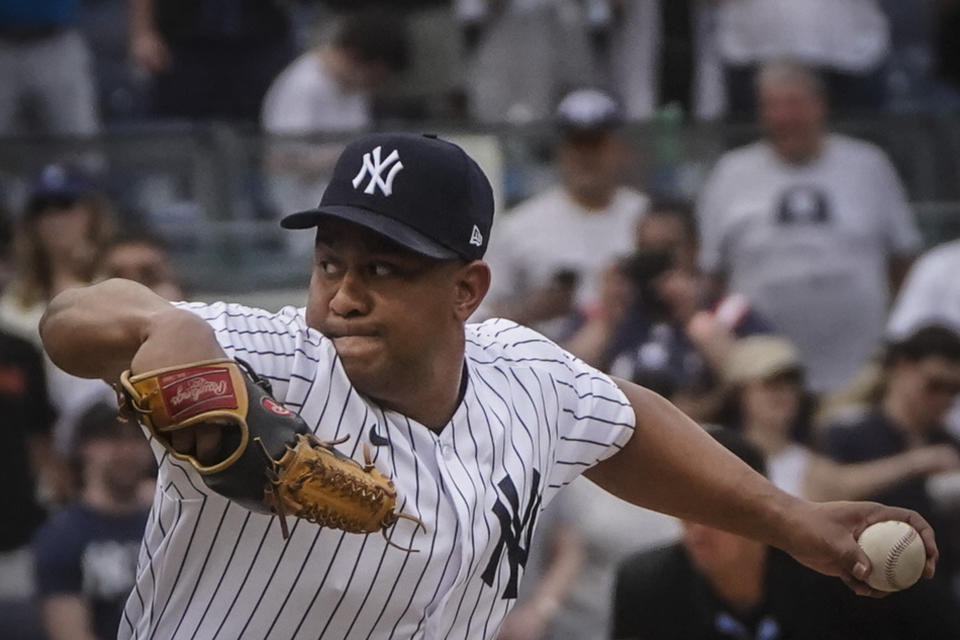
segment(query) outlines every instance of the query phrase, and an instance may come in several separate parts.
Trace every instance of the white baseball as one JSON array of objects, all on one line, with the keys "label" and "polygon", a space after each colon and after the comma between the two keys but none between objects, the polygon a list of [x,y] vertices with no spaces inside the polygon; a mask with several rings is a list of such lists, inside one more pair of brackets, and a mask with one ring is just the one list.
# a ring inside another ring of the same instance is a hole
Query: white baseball
[{"label": "white baseball", "polygon": [[872,569],[866,581],[874,589],[890,592],[905,589],[913,585],[922,575],[926,560],[926,554],[922,539],[916,530],[907,523],[899,521],[883,521],[865,528],[857,541],[870,560]]}]

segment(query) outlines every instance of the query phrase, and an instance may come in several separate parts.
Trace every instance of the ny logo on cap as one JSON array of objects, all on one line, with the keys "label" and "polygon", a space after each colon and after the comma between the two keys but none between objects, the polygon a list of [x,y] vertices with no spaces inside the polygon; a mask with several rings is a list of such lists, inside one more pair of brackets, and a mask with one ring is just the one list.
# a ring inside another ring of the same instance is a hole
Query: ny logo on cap
[{"label": "ny logo on cap", "polygon": [[[372,195],[378,187],[384,196],[390,196],[392,192],[392,183],[398,172],[404,168],[399,159],[399,154],[397,150],[392,151],[386,158],[381,161],[381,146],[377,146],[373,151],[364,154],[362,167],[351,183],[356,190],[369,173],[370,179],[363,193]],[[382,177],[383,171],[387,171],[386,179]]]}]

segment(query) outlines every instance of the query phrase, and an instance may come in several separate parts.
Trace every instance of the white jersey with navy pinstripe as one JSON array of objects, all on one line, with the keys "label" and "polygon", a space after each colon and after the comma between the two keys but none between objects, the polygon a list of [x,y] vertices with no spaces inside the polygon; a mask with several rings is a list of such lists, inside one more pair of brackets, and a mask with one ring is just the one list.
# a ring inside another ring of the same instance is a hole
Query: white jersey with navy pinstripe
[{"label": "white jersey with navy pinstripe", "polygon": [[423,520],[425,531],[401,519],[391,534],[396,543],[419,550],[415,554],[388,546],[380,534],[348,534],[291,518],[289,539],[283,540],[276,517],[253,513],[210,491],[190,466],[169,456],[157,442],[151,443],[160,464],[158,487],[142,545],[136,586],[125,607],[119,634],[120,639],[279,639],[492,638],[514,601],[537,516],[555,494],[583,471],[621,449],[634,430],[633,412],[619,388],[610,380],[533,331],[502,319],[466,326],[466,389],[451,421],[438,434],[398,413],[384,410],[352,388],[330,341],[305,325],[303,309],[287,308],[277,313],[222,303],[183,305],[207,320],[228,355],[242,358],[272,381],[276,398],[303,417],[321,440],[351,437],[340,449],[359,459],[363,442],[371,445],[377,468],[395,480],[401,511]]}]

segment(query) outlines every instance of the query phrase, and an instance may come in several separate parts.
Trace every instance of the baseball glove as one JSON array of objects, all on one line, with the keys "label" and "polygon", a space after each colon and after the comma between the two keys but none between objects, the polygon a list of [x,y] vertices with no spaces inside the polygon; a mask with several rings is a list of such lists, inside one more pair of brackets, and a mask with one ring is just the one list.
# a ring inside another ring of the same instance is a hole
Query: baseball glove
[{"label": "baseball glove", "polygon": [[[172,455],[193,465],[208,487],[253,511],[278,515],[284,539],[289,536],[286,520],[288,514],[325,526],[355,533],[381,532],[391,545],[387,532],[401,517],[422,524],[416,517],[395,513],[397,495],[393,482],[374,467],[364,444],[364,466],[334,449],[347,438],[327,443],[316,438],[302,419],[274,400],[269,382],[256,374],[244,361],[224,358],[165,368],[133,376],[129,370],[122,374],[118,386],[121,414],[139,420]],[[171,443],[171,433],[202,424],[221,425],[220,448],[214,462],[206,464],[192,455],[176,450]]]}]

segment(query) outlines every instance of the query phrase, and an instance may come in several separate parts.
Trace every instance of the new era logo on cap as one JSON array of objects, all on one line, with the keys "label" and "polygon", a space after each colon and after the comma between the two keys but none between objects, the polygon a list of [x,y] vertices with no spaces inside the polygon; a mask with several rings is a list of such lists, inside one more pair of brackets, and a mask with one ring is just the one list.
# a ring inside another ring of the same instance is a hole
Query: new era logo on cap
[{"label": "new era logo on cap", "polygon": [[289,215],[280,223],[287,228],[307,228],[316,226],[329,217],[344,219],[376,231],[394,242],[427,256],[439,259],[480,259],[484,254],[492,226],[494,206],[492,188],[477,163],[455,144],[427,135],[378,133],[363,137],[349,144],[338,160],[318,208]]},{"label": "new era logo on cap", "polygon": [[[378,146],[371,151],[364,154],[362,166],[352,182],[354,188],[358,189],[365,177],[369,175],[370,179],[365,189],[363,189],[364,193],[372,195],[378,187],[382,194],[389,197],[392,193],[392,185],[397,174],[404,168],[397,150],[395,149],[381,161],[382,146]],[[388,170],[385,180],[382,176],[383,170]]]}]

